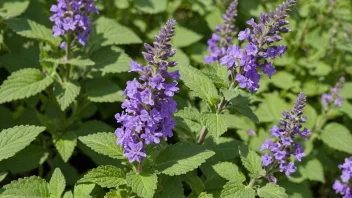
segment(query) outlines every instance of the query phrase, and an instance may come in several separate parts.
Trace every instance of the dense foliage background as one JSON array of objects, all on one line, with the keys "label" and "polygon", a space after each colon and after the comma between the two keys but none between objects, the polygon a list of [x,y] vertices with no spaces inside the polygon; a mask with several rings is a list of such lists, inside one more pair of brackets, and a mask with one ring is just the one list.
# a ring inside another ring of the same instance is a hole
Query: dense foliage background
[{"label": "dense foliage background", "polygon": [[[161,26],[170,18],[177,19],[176,34],[171,43],[178,50],[174,58],[179,64],[176,68],[191,65],[202,70],[204,66],[204,56],[208,54],[207,43],[216,25],[222,23],[222,16],[230,0],[98,0],[97,4],[100,14],[92,15],[94,31],[90,36],[86,47],[75,51],[77,70],[85,76],[75,76],[74,89],[79,89],[79,95],[60,95],[51,88],[41,93],[34,87],[22,91],[26,99],[14,100],[20,98],[9,91],[0,93],[0,129],[5,129],[20,125],[46,126],[46,130],[21,151],[8,157],[0,155],[0,187],[20,178],[36,175],[49,180],[56,167],[60,168],[67,182],[67,189],[71,189],[75,184],[87,171],[100,165],[113,165],[124,169],[122,161],[96,153],[80,141],[78,137],[101,132],[113,132],[117,125],[114,115],[121,111],[122,94],[127,82],[135,77],[133,73],[128,73],[130,59],[144,63],[142,54],[143,42],[152,43]],[[298,166],[298,170],[289,180],[284,176],[278,176],[279,183],[291,197],[337,197],[331,186],[341,173],[337,166],[352,154],[352,101],[352,65],[352,2],[348,0],[299,0],[289,15],[289,27],[293,31],[285,35],[282,44],[286,45],[288,50],[283,57],[275,60],[274,64],[278,72],[270,79],[263,75],[258,93],[249,95],[251,107],[259,119],[258,123],[239,115],[235,117],[229,129],[223,136],[225,143],[229,138],[242,141],[258,152],[260,146],[269,135],[268,130],[282,118],[281,111],[290,109],[299,92],[306,92],[308,105],[305,114],[310,118],[304,126],[318,133],[304,144],[307,156]],[[48,71],[55,63],[50,57],[61,57],[65,52],[57,47],[60,41],[51,37],[50,7],[56,1],[50,0],[1,0],[0,5],[0,79],[2,83],[11,73],[26,68],[34,68]],[[178,177],[182,183],[185,196],[196,197],[203,192],[213,193],[215,198],[219,195],[226,180],[213,174],[214,157],[198,169]],[[253,17],[257,19],[261,12],[267,13],[282,2],[278,0],[239,0],[236,32],[247,28],[246,21]],[[347,79],[342,92],[343,100],[342,107],[331,110],[326,115],[327,123],[321,128],[321,120],[325,119],[321,102],[321,95],[333,87],[342,75]],[[196,142],[201,126],[194,121],[192,128],[184,126],[184,116],[178,114],[174,135],[167,143],[186,142]],[[183,83],[179,80],[180,93],[175,96],[179,110],[192,106],[203,112],[207,108],[206,104],[192,94]],[[216,154],[222,155],[224,161],[234,162],[241,168],[237,145],[235,141]],[[107,190],[96,185],[91,196],[102,198]],[[256,132],[256,136],[249,136],[247,132],[250,128]],[[158,188],[155,193],[160,195],[162,189]],[[49,99],[54,95],[58,102]],[[36,71],[24,70],[30,74]],[[56,83],[50,86],[61,86]]]}]

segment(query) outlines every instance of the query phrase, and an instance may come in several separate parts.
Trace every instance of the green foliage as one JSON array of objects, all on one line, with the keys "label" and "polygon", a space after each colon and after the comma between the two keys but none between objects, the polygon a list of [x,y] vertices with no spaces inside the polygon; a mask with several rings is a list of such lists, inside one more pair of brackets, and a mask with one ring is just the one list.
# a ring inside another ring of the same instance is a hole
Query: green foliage
[{"label": "green foliage", "polygon": [[206,126],[210,133],[210,134],[216,138],[219,138],[222,134],[226,132],[228,128],[228,124],[231,119],[231,115],[221,114],[205,113],[201,115],[201,122],[202,122],[204,126]]},{"label": "green foliage", "polygon": [[81,89],[78,83],[76,82],[65,82],[62,84],[56,84],[56,86],[54,92],[57,100],[60,106],[62,111],[64,111],[76,98],[79,94]]},{"label": "green foliage", "polygon": [[352,141],[352,136],[350,132],[347,128],[340,124],[336,123],[330,123],[324,128],[321,134],[322,141],[330,147],[340,151],[343,151],[352,154],[352,144],[350,144]]},{"label": "green foliage", "polygon": [[103,102],[110,102],[110,103],[119,101],[123,101],[123,99],[122,95],[123,91],[119,88],[117,84],[110,80],[105,78],[100,78],[102,79],[93,79],[88,81],[86,85],[86,89],[89,101],[100,103]]},{"label": "green foliage", "polygon": [[172,145],[168,146],[165,150],[162,151],[156,159],[155,164],[156,170],[164,174],[169,175],[180,175],[186,173],[195,169],[203,163],[209,158],[215,154],[213,151],[207,150],[203,147],[199,145],[182,143]]},{"label": "green foliage", "polygon": [[116,145],[116,136],[112,133],[101,132],[87,136],[79,137],[79,140],[85,144],[93,150],[98,153],[109,156],[109,157],[117,159],[121,159],[125,157],[122,156],[122,150],[120,146]]},{"label": "green foliage", "polygon": [[260,122],[259,121],[257,117],[253,112],[249,105],[249,101],[248,98],[244,97],[240,95],[239,95],[234,98],[230,100],[232,106],[230,106],[239,112],[243,115],[247,117],[256,122]]},{"label": "green foliage", "polygon": [[63,193],[65,189],[66,183],[65,178],[60,169],[56,168],[53,173],[50,180],[49,184],[51,196],[50,197],[56,198],[60,198]]},{"label": "green foliage", "polygon": [[0,17],[7,19],[15,17],[20,15],[28,8],[30,1],[26,0],[15,1],[13,0],[5,0],[1,2],[0,1],[0,5],[1,9],[0,12]]},{"label": "green foliage", "polygon": [[252,177],[257,177],[264,176],[265,174],[265,170],[262,169],[261,160],[260,156],[254,151],[252,150],[248,150],[248,148],[243,146],[240,149],[241,160],[243,165],[252,175]]},{"label": "green foliage", "polygon": [[[156,198],[168,198],[177,197],[181,198],[186,196],[184,196],[184,191],[183,186],[179,178],[178,177],[174,177],[167,176],[163,177],[160,178],[159,181],[161,184],[161,186],[158,185],[158,187],[157,191],[155,195]],[[160,181],[161,179],[161,183]]]},{"label": "green foliage", "polygon": [[75,148],[77,144],[77,135],[72,131],[68,131],[63,134],[58,136],[54,136],[54,139],[53,139],[55,146],[58,151],[64,162],[67,162],[72,155]]},{"label": "green foliage", "polygon": [[144,173],[140,174],[133,172],[129,172],[126,177],[127,185],[132,188],[132,191],[142,198],[152,198],[157,188],[157,175],[153,174],[148,174]]},{"label": "green foliage", "polygon": [[5,185],[1,190],[1,197],[15,198],[30,197],[45,197],[49,198],[50,196],[50,187],[48,183],[43,179],[35,176],[31,176],[33,177],[28,177],[14,181],[13,181],[9,184]]},{"label": "green foliage", "polygon": [[229,181],[224,187],[224,188],[221,193],[221,198],[231,198],[235,197],[248,198],[254,198],[255,196],[255,191],[250,187],[248,187],[242,184],[240,181],[235,180],[233,181]]},{"label": "green foliage", "polygon": [[263,187],[258,189],[257,192],[258,196],[262,198],[288,198],[288,196],[285,192],[285,189],[281,187],[280,186],[273,183],[268,183]]},{"label": "green foliage", "polygon": [[120,169],[110,165],[106,166],[100,166],[94,169],[93,169],[86,174],[85,174],[83,178],[78,181],[78,183],[94,183],[102,187],[112,188],[116,188],[122,185],[126,184],[125,176],[124,172]]},{"label": "green foliage", "polygon": [[0,161],[4,159],[6,159],[13,156],[18,152],[23,149],[31,143],[39,134],[45,130],[45,127],[30,126],[28,125],[24,126],[22,125],[20,126],[16,126],[12,128],[2,130],[0,133],[0,140],[1,138],[0,147]]},{"label": "green foliage", "polygon": [[45,77],[40,70],[27,68],[28,69],[23,69],[13,73],[3,83],[0,88],[0,103],[10,102],[10,101],[27,98],[35,95],[45,90],[49,86],[53,83],[53,79],[50,77]]},{"label": "green foliage", "polygon": [[230,181],[238,180],[240,182],[244,182],[246,179],[243,173],[240,172],[238,166],[232,163],[228,162],[221,162],[219,163],[214,165],[213,167],[216,173],[220,175],[223,178]]}]

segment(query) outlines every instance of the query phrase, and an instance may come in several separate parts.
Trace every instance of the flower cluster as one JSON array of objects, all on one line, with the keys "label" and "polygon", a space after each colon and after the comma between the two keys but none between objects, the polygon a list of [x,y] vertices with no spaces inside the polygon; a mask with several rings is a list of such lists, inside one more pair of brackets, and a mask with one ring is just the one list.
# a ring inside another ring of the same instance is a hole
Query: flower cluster
[{"label": "flower cluster", "polygon": [[322,96],[321,100],[324,107],[326,109],[332,104],[338,107],[341,107],[342,105],[342,97],[340,94],[340,93],[342,90],[345,79],[342,76],[336,84],[335,87],[332,88],[330,93],[324,94]]},{"label": "flower cluster", "polygon": [[343,195],[343,198],[352,198],[352,184],[349,184],[349,180],[351,180],[352,178],[352,157],[345,159],[345,163],[339,165],[339,168],[343,170],[342,171],[341,179],[343,183],[340,182],[340,180],[336,180],[334,184],[333,183],[333,188],[336,192],[336,194],[340,194]]},{"label": "flower cluster", "polygon": [[227,13],[223,15],[224,24],[215,26],[215,29],[217,33],[212,33],[212,38],[208,40],[208,51],[210,51],[210,54],[205,57],[205,63],[209,64],[213,62],[218,61],[224,56],[226,55],[226,49],[231,46],[233,38],[232,38],[231,34],[234,30],[235,26],[233,25],[235,21],[235,18],[237,14],[237,10],[238,0],[233,0],[229,6],[226,12]]},{"label": "flower cluster", "polygon": [[302,91],[299,95],[293,107],[290,112],[283,111],[283,119],[280,120],[281,127],[275,125],[270,131],[273,137],[268,139],[261,145],[260,151],[269,150],[270,152],[263,155],[262,158],[262,166],[266,168],[268,175],[267,177],[269,181],[276,182],[275,176],[273,178],[272,172],[278,165],[281,172],[285,172],[286,176],[290,178],[290,174],[296,171],[296,167],[294,166],[294,162],[290,162],[290,154],[294,155],[296,160],[300,161],[305,156],[302,145],[299,143],[294,141],[295,136],[299,136],[305,140],[308,140],[308,135],[312,133],[309,129],[305,128],[302,130],[302,125],[300,124],[305,122],[308,116],[302,116],[304,109],[306,101],[306,96]]},{"label": "flower cluster", "polygon": [[[246,22],[252,27],[252,31],[248,28],[238,33],[238,39],[242,42],[247,41],[247,45],[242,49],[236,45],[228,48],[225,55],[220,60],[220,64],[228,67],[230,75],[232,73],[232,80],[236,80],[241,88],[246,88],[252,92],[256,92],[259,87],[260,76],[257,69],[261,69],[263,73],[268,75],[270,77],[276,72],[275,68],[269,60],[273,60],[277,57],[281,57],[286,50],[286,46],[276,46],[272,44],[281,40],[282,40],[281,34],[291,31],[285,26],[289,23],[285,19],[289,10],[294,4],[296,0],[288,0],[278,7],[275,12],[272,11],[268,14],[260,14],[260,20],[259,24],[255,23],[253,18]],[[241,67],[236,72],[235,68],[239,66]]]},{"label": "flower cluster", "polygon": [[123,94],[127,96],[121,107],[125,110],[120,114],[116,114],[115,117],[118,123],[121,123],[121,127],[116,129],[115,133],[118,139],[117,144],[122,146],[125,155],[131,163],[135,161],[140,162],[146,155],[144,145],[153,143],[158,144],[161,138],[166,139],[173,135],[172,130],[175,125],[175,122],[172,117],[173,113],[176,112],[176,103],[173,98],[174,94],[179,91],[176,80],[180,77],[178,70],[174,72],[168,72],[168,67],[172,67],[178,64],[173,61],[167,61],[168,58],[173,56],[176,52],[169,43],[174,33],[175,20],[169,20],[166,25],[161,30],[152,46],[148,44],[143,44],[146,50],[143,54],[144,58],[148,62],[147,66],[143,66],[131,60],[131,67],[130,71],[139,73],[139,80],[135,79],[127,82],[127,86]]},{"label": "flower cluster", "polygon": [[[88,36],[91,31],[90,22],[88,16],[89,13],[94,12],[99,13],[95,5],[94,4],[95,0],[57,0],[57,4],[52,5],[50,10],[53,14],[49,19],[56,24],[52,28],[53,32],[53,36],[56,37],[64,35],[70,32],[74,34],[76,40],[83,45],[85,45],[88,38]],[[62,46],[66,44],[63,42]]]}]

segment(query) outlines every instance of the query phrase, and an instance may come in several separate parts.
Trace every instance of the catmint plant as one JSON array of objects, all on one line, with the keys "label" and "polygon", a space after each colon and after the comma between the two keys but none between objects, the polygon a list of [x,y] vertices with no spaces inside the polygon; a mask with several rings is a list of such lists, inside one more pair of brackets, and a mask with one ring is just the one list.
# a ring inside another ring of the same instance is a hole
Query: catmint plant
[{"label": "catmint plant", "polygon": [[68,39],[67,42],[63,42],[61,45],[62,48],[66,48],[66,44],[71,45],[73,41],[77,41],[84,46],[87,41],[89,33],[92,31],[88,15],[93,12],[99,14],[98,10],[94,4],[95,0],[57,0],[57,4],[52,5],[51,9],[49,10],[53,13],[50,19],[55,24],[52,29],[53,31],[53,36],[55,37],[67,35],[68,37],[72,37],[73,39],[72,41]]},{"label": "catmint plant", "polygon": [[333,185],[332,187],[335,191],[337,195],[338,194],[342,195],[343,198],[351,198],[352,196],[352,186],[351,182],[352,176],[352,157],[348,158],[346,158],[344,163],[338,166],[342,171],[341,180],[336,180]]},{"label": "catmint plant", "polygon": [[155,41],[152,46],[146,43],[144,45],[146,51],[142,53],[147,63],[145,67],[133,61],[130,62],[131,67],[130,72],[137,72],[140,78],[128,81],[124,94],[127,98],[122,104],[123,112],[116,114],[115,118],[122,126],[116,129],[115,133],[118,139],[117,144],[122,146],[125,155],[131,163],[135,161],[140,163],[146,155],[145,145],[154,144],[159,144],[162,139],[166,140],[173,135],[172,130],[175,125],[175,121],[172,117],[173,113],[176,112],[176,103],[172,96],[179,91],[176,80],[180,78],[178,70],[172,72],[168,72],[168,67],[174,67],[178,63],[174,61],[168,61],[169,58],[175,55],[176,51],[169,42],[174,34],[176,20],[169,20],[156,37],[155,35]]},{"label": "catmint plant", "polygon": [[288,177],[297,170],[297,169],[290,157],[292,154],[297,161],[301,161],[305,154],[302,145],[298,142],[296,137],[300,137],[305,140],[308,140],[308,135],[312,133],[309,129],[305,128],[302,129],[301,123],[303,123],[307,120],[307,116],[303,116],[304,110],[306,103],[306,96],[302,91],[296,100],[293,108],[289,112],[285,111],[282,112],[283,117],[280,121],[281,127],[274,125],[270,131],[271,133],[271,138],[265,140],[265,141],[261,146],[260,151],[270,151],[262,156],[262,165],[266,171],[266,178],[271,182],[277,183],[277,179],[272,175],[278,167],[280,172],[284,172],[287,177]]},{"label": "catmint plant", "polygon": [[233,0],[230,4],[226,12],[223,16],[223,21],[224,23],[215,27],[216,33],[213,33],[211,39],[208,40],[208,51],[211,53],[205,57],[205,63],[209,64],[219,60],[226,55],[226,52],[227,48],[231,46],[232,44],[233,37],[232,36],[235,26],[234,27],[235,19],[235,18],[237,14],[237,10],[238,0]]},{"label": "catmint plant", "polygon": [[341,107],[342,105],[342,99],[343,99],[340,93],[342,90],[345,79],[342,76],[333,88],[331,88],[330,93],[326,93],[322,95],[321,100],[324,110],[328,110],[332,106]]}]

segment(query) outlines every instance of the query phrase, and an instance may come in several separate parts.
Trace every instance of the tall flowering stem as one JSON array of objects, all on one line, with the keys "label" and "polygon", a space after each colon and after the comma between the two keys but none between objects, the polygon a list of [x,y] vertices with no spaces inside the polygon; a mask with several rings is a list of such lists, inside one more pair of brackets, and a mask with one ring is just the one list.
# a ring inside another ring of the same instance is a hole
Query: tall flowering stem
[{"label": "tall flowering stem", "polygon": [[280,121],[281,128],[276,125],[270,130],[272,137],[266,140],[261,146],[260,151],[269,151],[262,156],[262,165],[266,171],[266,178],[271,182],[276,183],[277,179],[272,174],[278,170],[285,173],[287,177],[291,177],[289,176],[296,171],[296,168],[293,161],[291,161],[290,156],[293,155],[297,161],[301,161],[305,154],[302,145],[296,141],[296,137],[298,136],[307,141],[308,135],[312,132],[306,128],[302,128],[301,122],[302,123],[306,122],[307,116],[303,116],[305,106],[306,102],[306,96],[302,91],[299,95],[293,107],[290,112],[284,111],[282,112],[283,117]]},{"label": "tall flowering stem", "polygon": [[122,104],[123,112],[115,115],[116,121],[122,125],[114,131],[118,139],[116,143],[124,149],[123,153],[131,163],[136,161],[139,163],[147,156],[145,146],[151,144],[159,144],[162,139],[166,140],[173,135],[172,129],[175,125],[172,115],[176,112],[176,103],[172,96],[179,91],[176,80],[180,77],[178,70],[173,72],[168,72],[168,67],[174,67],[178,63],[174,61],[168,61],[168,58],[174,56],[176,52],[169,43],[174,33],[176,20],[169,20],[161,30],[159,35],[155,36],[155,41],[152,46],[145,43],[144,46],[146,51],[142,53],[147,63],[145,67],[133,61],[130,62],[131,67],[130,72],[138,72],[139,78],[127,82],[127,86],[124,92],[126,99]]},{"label": "tall flowering stem", "polygon": [[[247,41],[247,44],[244,50],[239,46],[234,45],[230,46],[230,42],[226,42],[227,48],[219,42],[218,35],[214,33],[212,38],[208,42],[208,48],[212,53],[208,56],[205,57],[207,63],[218,61],[223,65],[228,67],[229,78],[231,82],[228,90],[231,90],[237,87],[246,88],[251,92],[256,92],[259,87],[260,76],[257,70],[261,70],[270,77],[277,71],[269,60],[274,60],[277,56],[281,57],[286,50],[286,46],[275,46],[272,44],[281,40],[282,40],[281,34],[291,31],[285,26],[289,23],[285,19],[290,8],[295,4],[296,0],[287,0],[278,7],[275,12],[271,11],[267,14],[260,14],[260,23],[256,24],[253,18],[246,23],[252,26],[252,31],[248,28],[238,33],[238,39],[242,42]],[[216,113],[221,113],[224,107],[227,105],[228,101],[223,97],[220,101],[217,107]],[[200,133],[200,137],[197,139],[199,144],[203,143],[208,132],[207,128],[203,127]],[[230,16],[236,16],[235,5],[237,6],[237,1],[233,1],[229,8],[227,13],[234,13]],[[222,53],[218,45],[226,49],[226,53]],[[226,19],[232,19],[229,17],[223,17]]]},{"label": "tall flowering stem", "polygon": [[232,38],[231,34],[233,33],[235,26],[234,27],[235,18],[237,15],[237,10],[238,0],[233,0],[229,6],[226,12],[223,16],[224,23],[222,25],[218,25],[215,27],[216,33],[213,33],[211,39],[208,40],[208,51],[211,53],[205,57],[205,63],[209,64],[218,61],[224,56],[226,55],[226,49],[232,45],[233,36]]},{"label": "tall flowering stem", "polygon": [[338,194],[342,195],[343,198],[352,198],[352,157],[348,158],[346,158],[344,163],[338,166],[342,170],[341,181],[340,180],[336,180],[332,187],[335,191],[337,195]]}]

